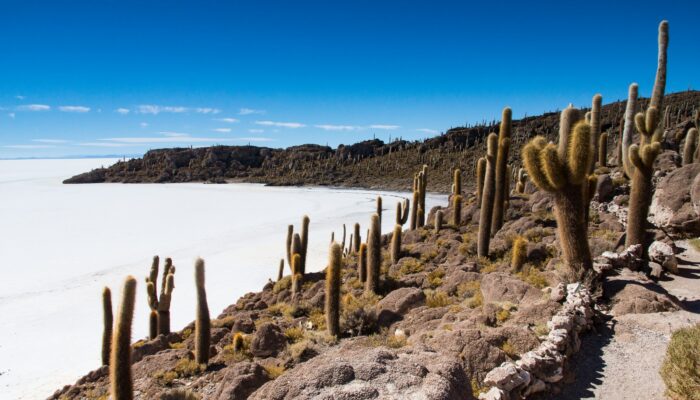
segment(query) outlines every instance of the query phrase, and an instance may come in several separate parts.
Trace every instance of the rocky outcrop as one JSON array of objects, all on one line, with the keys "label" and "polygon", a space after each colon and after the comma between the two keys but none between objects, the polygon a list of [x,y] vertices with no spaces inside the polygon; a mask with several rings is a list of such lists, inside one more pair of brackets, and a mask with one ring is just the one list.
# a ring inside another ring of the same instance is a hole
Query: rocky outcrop
[{"label": "rocky outcrop", "polygon": [[660,180],[653,197],[650,212],[650,220],[659,227],[684,237],[696,236],[700,234],[700,219],[691,202],[691,190],[694,181],[700,172],[700,163],[693,163],[674,170]]}]

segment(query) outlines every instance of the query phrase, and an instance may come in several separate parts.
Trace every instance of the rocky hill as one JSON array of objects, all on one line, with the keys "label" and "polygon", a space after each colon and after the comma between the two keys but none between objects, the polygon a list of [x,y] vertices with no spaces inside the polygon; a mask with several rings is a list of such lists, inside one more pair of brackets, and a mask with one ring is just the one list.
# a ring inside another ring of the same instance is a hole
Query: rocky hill
[{"label": "rocky hill", "polygon": [[[173,148],[148,151],[142,158],[117,163],[109,168],[101,168],[66,179],[63,183],[88,183],[111,182],[135,183],[146,182],[202,182],[223,183],[231,181],[253,182],[274,185],[322,185],[407,190],[412,188],[412,171],[417,171],[425,164],[432,170],[427,190],[435,192],[449,192],[453,169],[459,168],[466,173],[465,185],[471,187],[477,159],[485,154],[485,138],[491,132],[498,132],[498,122],[486,125],[453,128],[441,135],[419,142],[396,141],[388,144],[378,140],[365,141],[335,149],[326,146],[304,145],[280,149],[250,146],[218,146],[202,148]],[[558,112],[554,112],[513,121],[511,161],[514,167],[521,166],[519,148],[528,140],[538,134],[555,141],[559,123]],[[688,129],[691,114],[700,102],[700,91],[688,91],[666,95],[665,100],[669,117],[669,129]],[[614,159],[626,101],[607,104],[602,108],[601,123],[602,132],[609,132],[609,153]],[[670,136],[664,147],[677,150],[676,139]],[[641,99],[639,103],[644,108],[649,100]]]}]

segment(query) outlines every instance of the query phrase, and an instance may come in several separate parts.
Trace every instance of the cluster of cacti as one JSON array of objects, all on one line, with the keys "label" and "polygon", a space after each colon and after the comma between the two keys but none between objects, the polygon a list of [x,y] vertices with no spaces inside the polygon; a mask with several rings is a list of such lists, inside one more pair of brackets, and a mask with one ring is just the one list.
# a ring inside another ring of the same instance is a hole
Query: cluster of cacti
[{"label": "cluster of cacti", "polygon": [[519,272],[524,264],[527,258],[527,240],[520,236],[518,236],[513,242],[511,262],[511,267],[513,272]]},{"label": "cluster of cacti", "polygon": [[425,204],[427,185],[427,165],[423,165],[423,169],[414,176],[413,187],[413,201],[411,205],[410,229],[415,229],[424,226],[425,222]]},{"label": "cluster of cacti", "polygon": [[646,255],[645,236],[648,213],[653,193],[652,177],[653,173],[653,164],[656,158],[661,151],[661,140],[663,128],[659,120],[659,111],[662,107],[665,88],[666,74],[666,54],[668,43],[668,21],[662,21],[659,26],[658,43],[658,61],[656,77],[651,99],[646,112],[635,114],[635,125],[640,135],[640,145],[631,145],[628,150],[629,163],[632,167],[631,191],[630,195],[626,241],[626,247],[641,243]]},{"label": "cluster of cacti", "polygon": [[698,148],[698,130],[695,128],[691,128],[686,134],[686,136],[683,150],[682,161],[683,165],[685,165],[700,161],[697,154]]},{"label": "cluster of cacti", "polygon": [[516,187],[515,189],[517,193],[524,193],[525,191],[525,185],[527,181],[527,176],[524,168],[518,168]]},{"label": "cluster of cacti", "polygon": [[197,300],[195,326],[195,359],[198,364],[207,364],[209,360],[211,333],[211,325],[205,286],[205,265],[203,259],[197,258],[195,265],[195,277]]},{"label": "cluster of cacti", "polygon": [[410,200],[408,199],[404,199],[403,202],[397,202],[396,211],[396,224],[403,226],[407,221],[409,216],[409,212]]},{"label": "cluster of cacti", "polygon": [[522,150],[523,160],[529,176],[533,183],[543,190],[552,193],[555,205],[555,215],[557,222],[558,239],[560,244],[564,261],[572,273],[574,279],[580,279],[592,269],[592,262],[587,235],[587,213],[589,197],[589,186],[588,173],[593,152],[590,139],[591,131],[590,125],[580,119],[580,112],[571,106],[561,112],[560,122],[559,145],[548,143],[541,135],[530,141]]},{"label": "cluster of cacti", "polygon": [[495,176],[495,187],[491,226],[490,232],[492,237],[503,226],[505,210],[504,204],[509,194],[508,185],[508,179],[510,176],[507,171],[508,156],[510,145],[510,141],[512,126],[512,112],[510,108],[506,107],[502,113],[502,119],[499,131]]},{"label": "cluster of cacti", "polygon": [[487,142],[487,154],[485,158],[486,164],[484,181],[482,191],[477,248],[477,253],[479,257],[487,257],[489,253],[489,248],[493,206],[495,194],[496,155],[496,151],[498,146],[498,137],[495,133],[491,133],[488,137]]},{"label": "cluster of cacti", "polygon": [[131,332],[134,309],[136,290],[136,280],[132,276],[128,276],[124,284],[119,312],[117,316],[116,327],[113,334],[109,367],[110,375],[110,393],[113,400],[133,400],[133,386],[131,366]]},{"label": "cluster of cacti", "polygon": [[368,234],[367,243],[367,269],[365,290],[377,293],[379,286],[381,259],[381,235],[379,221],[379,217],[376,213],[371,216],[370,230]]},{"label": "cluster of cacti", "polygon": [[340,315],[340,288],[341,284],[340,277],[340,271],[342,264],[342,248],[338,243],[333,243],[330,247],[329,262],[326,273],[325,288],[325,306],[326,324],[329,335],[338,337],[340,333],[339,319]]},{"label": "cluster of cacti", "polygon": [[401,256],[401,245],[402,227],[396,224],[392,235],[391,248],[391,260],[393,264],[397,263]]},{"label": "cluster of cacti", "polygon": [[441,210],[437,210],[435,214],[434,228],[435,232],[435,233],[439,233],[442,227],[443,219],[443,211]]},{"label": "cluster of cacti", "polygon": [[478,204],[481,204],[481,200],[482,196],[485,177],[487,165],[487,161],[485,157],[478,158],[476,169],[476,199]]},{"label": "cluster of cacti", "polygon": [[146,279],[148,302],[151,311],[149,315],[149,337],[152,339],[161,334],[170,334],[170,308],[172,293],[174,289],[174,278],[175,268],[172,264],[172,258],[166,258],[163,271],[163,276],[161,282],[160,295],[157,294],[157,283],[159,271],[159,257],[154,255],[149,276]]},{"label": "cluster of cacti", "polygon": [[102,294],[103,314],[103,327],[102,350],[101,356],[103,365],[109,365],[113,327],[113,316],[111,296],[111,292],[109,288],[105,287]]}]

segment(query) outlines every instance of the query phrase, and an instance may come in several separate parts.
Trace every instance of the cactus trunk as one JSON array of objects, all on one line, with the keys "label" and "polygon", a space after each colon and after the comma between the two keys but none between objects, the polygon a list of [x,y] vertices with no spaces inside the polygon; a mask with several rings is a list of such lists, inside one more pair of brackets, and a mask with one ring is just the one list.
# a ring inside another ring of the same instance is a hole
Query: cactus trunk
[{"label": "cactus trunk", "polygon": [[113,331],[113,316],[111,296],[111,290],[106,286],[103,290],[102,298],[103,310],[103,327],[102,350],[101,356],[103,365],[109,365],[111,347],[111,343]]},{"label": "cactus trunk", "polygon": [[494,202],[492,205],[492,220],[490,228],[491,237],[502,227],[504,219],[504,204],[508,191],[507,185],[508,179],[507,167],[512,123],[512,112],[510,108],[506,107],[502,113],[502,120],[500,126],[498,140],[498,145],[496,161]]},{"label": "cactus trunk", "polygon": [[379,286],[379,280],[381,261],[381,235],[379,222],[379,218],[377,214],[373,214],[371,218],[370,230],[367,241],[367,267],[366,290],[375,293],[377,293]]},{"label": "cactus trunk", "polygon": [[479,228],[477,248],[477,253],[479,257],[488,257],[492,217],[493,205],[495,195],[496,151],[498,137],[494,132],[488,136],[488,141],[486,161],[485,176],[481,201]]},{"label": "cactus trunk", "polygon": [[337,243],[333,243],[330,249],[329,264],[326,273],[326,286],[325,305],[326,323],[329,335],[338,337],[340,333],[339,319],[340,315],[340,272],[342,261],[342,248]]},{"label": "cactus trunk", "polygon": [[120,308],[116,323],[116,329],[113,334],[110,361],[110,386],[111,398],[114,400],[133,400],[133,386],[131,366],[131,331],[133,318],[136,288],[136,280],[132,276],[128,276],[124,284]]},{"label": "cactus trunk", "polygon": [[197,307],[195,325],[195,359],[198,364],[208,364],[209,359],[209,355],[211,335],[211,327],[210,318],[206,295],[205,284],[205,267],[204,262],[201,258],[196,260],[195,269],[195,277],[197,297]]},{"label": "cactus trunk", "polygon": [[396,264],[400,258],[401,254],[401,241],[402,229],[401,225],[396,225],[393,232],[391,246],[391,259],[393,264]]}]

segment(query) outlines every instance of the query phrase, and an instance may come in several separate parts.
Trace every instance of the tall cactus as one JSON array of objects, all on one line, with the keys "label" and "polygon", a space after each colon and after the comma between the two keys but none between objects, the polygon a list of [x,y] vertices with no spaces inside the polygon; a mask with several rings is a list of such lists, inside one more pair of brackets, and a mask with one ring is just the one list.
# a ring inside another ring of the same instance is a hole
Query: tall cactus
[{"label": "tall cactus", "polygon": [[308,233],[310,220],[308,216],[304,215],[302,220],[301,237],[301,264],[300,273],[305,276],[307,256],[308,244]]},{"label": "tall cactus", "polygon": [[112,400],[133,400],[133,386],[131,366],[131,331],[133,319],[136,290],[136,279],[129,275],[124,284],[120,308],[116,323],[116,329],[113,334],[110,361],[110,392]]},{"label": "tall cactus", "polygon": [[598,162],[601,167],[607,167],[607,151],[608,133],[604,132],[599,135],[598,154]]},{"label": "tall cactus", "polygon": [[397,264],[400,258],[401,254],[401,245],[402,227],[399,225],[395,225],[392,237],[391,246],[391,259],[393,264]]},{"label": "tall cactus", "polygon": [[146,293],[148,297],[148,304],[151,310],[149,314],[149,336],[151,340],[160,334],[170,334],[170,307],[172,292],[174,288],[174,278],[175,268],[172,263],[172,259],[168,257],[165,261],[161,283],[161,289],[160,296],[157,295],[157,283],[159,271],[159,256],[154,256],[149,275],[146,279]]},{"label": "tall cactus", "polygon": [[370,229],[367,240],[367,265],[366,290],[375,293],[377,293],[379,286],[381,259],[381,237],[379,221],[379,217],[377,214],[373,214],[371,218]]},{"label": "tall cactus", "polygon": [[300,254],[293,254],[292,259],[292,286],[291,284],[292,301],[296,300],[301,290],[301,286],[303,282],[303,276],[300,272],[301,264],[301,258]]},{"label": "tall cactus", "polygon": [[211,325],[209,312],[206,295],[205,282],[205,267],[204,260],[197,258],[195,265],[195,277],[197,297],[197,307],[195,325],[195,359],[198,364],[207,364],[209,360],[209,355],[211,335]]},{"label": "tall cactus", "polygon": [[684,145],[682,161],[683,165],[687,165],[699,161],[695,159],[696,151],[698,143],[698,131],[696,128],[692,128],[687,132]]},{"label": "tall cactus", "polygon": [[557,221],[558,237],[564,261],[572,273],[574,279],[578,280],[588,275],[592,268],[592,259],[588,243],[586,214],[588,206],[588,170],[593,152],[590,144],[591,126],[583,121],[576,123],[580,118],[579,111],[570,107],[561,112],[559,145],[549,144],[540,135],[531,141],[522,149],[524,163],[531,180],[541,189],[552,193],[555,205],[555,216]]},{"label": "tall cactus", "polygon": [[455,195],[452,199],[453,204],[452,223],[457,230],[461,224],[461,217],[462,195]]},{"label": "tall cactus", "polygon": [[498,137],[494,132],[488,136],[487,143],[486,168],[483,188],[481,200],[479,227],[477,247],[477,253],[479,257],[488,257],[493,207],[495,192],[496,156],[496,152],[498,144]]},{"label": "tall cactus", "polygon": [[[593,150],[593,154],[598,154],[599,139],[601,132],[601,117],[602,99],[602,95],[596,93],[592,100],[592,107],[590,112],[591,138],[591,145]],[[595,168],[595,157],[591,157],[591,164],[589,168],[589,173],[593,172]]]},{"label": "tall cactus", "polygon": [[629,147],[633,144],[634,128],[634,122],[637,106],[638,86],[636,83],[632,83],[629,87],[627,104],[625,113],[623,134],[621,140],[621,148],[622,164],[625,175],[630,179],[633,175],[633,171],[634,167],[629,158]]},{"label": "tall cactus", "polygon": [[360,246],[358,253],[358,277],[360,282],[366,282],[367,272],[367,244],[363,242]]},{"label": "tall cactus", "polygon": [[379,222],[381,227],[382,219],[382,200],[381,196],[377,196],[376,203],[376,213],[379,217]]},{"label": "tall cactus", "polygon": [[454,170],[453,177],[453,195],[461,195],[462,191],[461,174],[461,170],[458,168]]},{"label": "tall cactus", "polygon": [[490,233],[492,237],[502,227],[504,219],[504,204],[509,191],[507,187],[508,178],[507,167],[511,133],[512,127],[512,110],[507,107],[503,109],[498,139],[498,147],[496,161],[495,190]]},{"label": "tall cactus", "polygon": [[435,215],[434,227],[435,233],[439,233],[442,228],[443,216],[443,211],[441,210],[437,210],[435,214]]},{"label": "tall cactus", "polygon": [[166,335],[170,333],[170,308],[173,290],[174,288],[174,267],[173,267],[165,280],[165,286],[162,291],[160,297],[158,304],[158,334],[162,334]]},{"label": "tall cactus", "polygon": [[659,112],[655,107],[649,107],[645,113],[638,113],[635,118],[636,126],[642,138],[639,145],[635,144],[630,147],[629,152],[630,161],[634,166],[629,204],[626,243],[626,247],[641,243],[646,255],[645,237],[647,218],[653,192],[652,180],[653,172],[653,164],[661,149],[660,142],[655,139],[654,133],[658,125]]},{"label": "tall cactus", "polygon": [[280,261],[278,271],[277,281],[279,281],[283,278],[284,272],[284,259],[280,259]]},{"label": "tall cactus", "polygon": [[487,164],[486,157],[482,157],[478,159],[476,169],[476,199],[478,204],[481,204],[481,200],[483,191],[483,187],[484,183]]},{"label": "tall cactus", "polygon": [[404,199],[403,202],[397,202],[396,211],[396,224],[403,225],[407,222],[409,215],[410,210],[409,209],[409,203],[410,203],[409,199]]},{"label": "tall cactus", "polygon": [[102,293],[103,317],[103,326],[102,349],[101,356],[103,365],[109,365],[113,327],[113,316],[111,296],[111,292],[109,288],[105,287]]},{"label": "tall cactus", "polygon": [[294,233],[294,226],[290,224],[288,227],[286,241],[286,253],[287,263],[290,267],[291,269],[292,261],[292,248]]},{"label": "tall cactus", "polygon": [[[666,81],[667,51],[669,39],[669,26],[668,21],[664,20],[659,24],[658,31],[658,52],[657,69],[651,98],[649,104],[649,108],[655,108],[660,113],[663,108],[663,100],[665,91]],[[657,123],[656,128],[663,128],[663,124]],[[652,135],[657,134],[657,141],[661,141],[656,130]]]},{"label": "tall cactus", "polygon": [[340,311],[340,272],[342,261],[342,249],[339,244],[333,243],[330,248],[329,263],[326,273],[326,286],[325,305],[326,323],[329,335],[337,337],[340,333],[339,321]]},{"label": "tall cactus", "polygon": [[414,175],[413,188],[411,207],[410,221],[409,228],[412,230],[416,229],[417,225],[418,217],[418,210],[420,203],[420,191],[418,181],[418,174]]},{"label": "tall cactus", "polygon": [[361,244],[360,227],[359,223],[355,223],[354,226],[354,235],[353,233],[354,239],[354,249],[356,253],[359,252],[360,246]]}]

